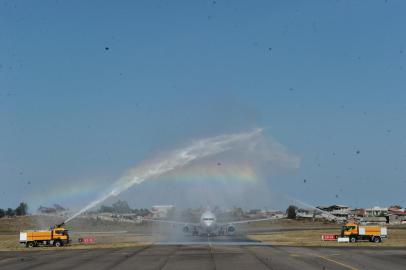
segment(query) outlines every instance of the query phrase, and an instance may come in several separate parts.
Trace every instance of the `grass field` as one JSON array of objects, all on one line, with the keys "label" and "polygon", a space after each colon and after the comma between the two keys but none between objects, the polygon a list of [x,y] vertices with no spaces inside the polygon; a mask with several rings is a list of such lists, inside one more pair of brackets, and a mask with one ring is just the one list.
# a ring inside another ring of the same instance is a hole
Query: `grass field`
[{"label": "grass field", "polygon": [[378,244],[363,241],[355,243],[338,243],[335,241],[324,241],[320,238],[322,234],[337,234],[340,232],[336,229],[314,230],[301,230],[258,233],[249,234],[248,238],[276,245],[311,246],[317,246],[321,247],[326,246],[377,246],[402,247],[406,247],[406,226],[388,227],[388,238],[381,243],[376,243]]},{"label": "grass field", "polygon": [[[248,233],[248,238],[275,245],[312,246],[363,246],[392,247],[406,247],[406,225],[388,227],[388,238],[381,243],[376,244],[367,242],[361,242],[352,244],[346,243],[338,243],[335,241],[321,241],[321,235],[325,233],[339,234],[339,225],[328,223],[288,220],[281,220],[279,221],[253,223],[245,227]],[[151,230],[151,226],[143,225],[125,224],[118,222],[98,222],[80,219],[67,226],[71,233],[72,245],[66,248],[70,249],[85,248],[101,248],[124,247],[144,245],[163,240],[152,237]],[[43,229],[57,221],[46,216],[39,221],[37,217],[19,217],[17,218],[4,218],[0,219],[0,250],[27,250],[25,247],[19,244],[19,232],[23,230],[32,229]],[[94,236],[96,239],[96,243],[86,245],[78,243],[78,238],[85,236]],[[47,247],[35,249],[53,249],[53,247]],[[122,233],[114,233],[114,231],[125,231]],[[78,233],[82,231],[91,233]]]},{"label": "grass field", "polygon": [[[151,243],[156,239],[152,239],[151,235],[140,233],[135,230],[134,229],[134,224],[126,224],[100,221],[95,224],[94,221],[88,221],[77,219],[66,227],[71,230],[70,234],[72,241],[72,245],[64,248],[72,249],[83,248],[83,249],[92,248],[105,248],[120,247],[137,246]],[[24,230],[39,229],[44,229],[49,228],[50,224],[54,224],[61,222],[58,218],[46,217],[39,217],[25,216],[27,217],[4,218],[0,219],[0,251],[13,250],[27,250],[24,246],[19,243],[19,232]],[[80,244],[77,239],[84,236],[94,236],[97,242],[93,244]],[[53,249],[53,247],[47,247],[41,248],[37,247],[36,249]],[[146,226],[139,226],[135,229],[141,229]],[[114,233],[114,231],[121,231],[124,233]],[[77,233],[80,232],[86,232],[86,231],[91,233]],[[126,231],[132,229],[131,233]]]},{"label": "grass field", "polygon": [[[72,239],[72,244],[63,248],[72,249],[78,249],[101,248],[128,247],[144,245],[152,244],[153,240],[151,236],[143,235],[129,234],[124,233],[119,235],[112,234],[100,235],[96,236],[96,242],[92,244],[80,244],[77,239],[81,236],[75,234],[71,235]],[[0,251],[21,250],[28,250],[25,246],[19,243],[19,234],[4,235],[0,235]],[[54,247],[36,247],[35,250],[42,250],[59,249]]]},{"label": "grass field", "polygon": [[13,218],[1,218],[0,221],[0,235],[3,234],[9,234],[16,233],[20,231],[25,229],[34,227],[35,226],[32,219],[29,217],[15,217]]}]

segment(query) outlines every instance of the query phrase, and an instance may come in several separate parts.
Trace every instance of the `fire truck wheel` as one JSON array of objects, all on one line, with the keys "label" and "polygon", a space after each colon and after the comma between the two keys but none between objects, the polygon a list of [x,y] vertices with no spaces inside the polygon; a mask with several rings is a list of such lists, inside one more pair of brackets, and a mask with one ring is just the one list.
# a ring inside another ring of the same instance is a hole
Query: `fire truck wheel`
[{"label": "fire truck wheel", "polygon": [[28,248],[33,248],[34,246],[34,242],[27,242],[26,245]]},{"label": "fire truck wheel", "polygon": [[61,247],[62,245],[60,241],[57,241],[54,243],[55,247]]},{"label": "fire truck wheel", "polygon": [[356,238],[353,236],[350,237],[350,242],[355,243],[356,242]]},{"label": "fire truck wheel", "polygon": [[374,242],[376,243],[380,243],[381,242],[381,238],[379,236],[375,236],[373,239]]}]

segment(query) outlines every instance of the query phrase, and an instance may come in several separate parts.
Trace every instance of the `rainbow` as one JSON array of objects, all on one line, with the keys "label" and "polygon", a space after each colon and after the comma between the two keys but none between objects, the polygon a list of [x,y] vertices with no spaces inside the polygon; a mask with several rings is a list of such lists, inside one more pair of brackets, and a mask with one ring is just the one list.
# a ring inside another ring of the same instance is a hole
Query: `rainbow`
[{"label": "rainbow", "polygon": [[35,208],[35,209],[41,205],[44,206],[51,206],[54,204],[59,204],[63,206],[68,206],[77,204],[85,202],[89,200],[89,198],[93,198],[97,196],[103,192],[106,187],[101,186],[96,180],[91,181],[80,181],[80,184],[71,184],[66,181],[63,185],[49,186],[45,191],[41,189],[41,192],[34,193],[34,195],[30,198],[30,202]]},{"label": "rainbow", "polygon": [[[180,182],[213,183],[227,183],[232,182],[250,184],[258,183],[260,179],[255,172],[255,169],[250,164],[244,163],[217,163],[198,163],[177,169],[171,172],[150,180],[157,184],[172,181]],[[109,185],[98,183],[97,179],[89,181],[80,181],[80,184],[73,184],[71,185],[67,182],[61,186],[59,185],[48,188],[44,197],[44,192],[38,193],[30,199],[30,204],[36,208],[40,205],[47,206],[51,206],[54,204],[60,204],[63,206],[75,206],[90,201],[104,193],[109,187]]]},{"label": "rainbow", "polygon": [[179,169],[173,171],[158,178],[157,180],[164,181],[172,180],[183,181],[201,181],[236,182],[255,183],[259,181],[259,178],[255,172],[255,170],[252,166],[248,164],[224,163],[209,163],[203,164],[199,163],[199,164],[192,165]]}]

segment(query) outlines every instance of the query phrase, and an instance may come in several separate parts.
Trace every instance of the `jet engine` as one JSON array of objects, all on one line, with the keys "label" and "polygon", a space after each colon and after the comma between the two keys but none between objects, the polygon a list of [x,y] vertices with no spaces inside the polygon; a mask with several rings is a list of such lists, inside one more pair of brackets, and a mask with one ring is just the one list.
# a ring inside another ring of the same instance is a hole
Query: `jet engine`
[{"label": "jet engine", "polygon": [[186,226],[184,226],[182,230],[184,233],[188,233],[189,232],[189,228],[186,224]]},{"label": "jet engine", "polygon": [[234,234],[236,230],[234,226],[232,225],[228,225],[227,228],[227,233],[230,234]]}]

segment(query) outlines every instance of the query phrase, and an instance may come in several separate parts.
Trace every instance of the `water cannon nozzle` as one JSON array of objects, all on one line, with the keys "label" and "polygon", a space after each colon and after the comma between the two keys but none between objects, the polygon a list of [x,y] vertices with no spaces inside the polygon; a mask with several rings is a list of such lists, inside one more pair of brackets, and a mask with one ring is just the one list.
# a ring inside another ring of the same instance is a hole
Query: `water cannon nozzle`
[{"label": "water cannon nozzle", "polygon": [[60,228],[64,226],[65,224],[65,222],[59,224],[57,224],[53,226],[51,226],[51,229],[58,228]]},{"label": "water cannon nozzle", "polygon": [[65,222],[61,223],[55,226],[59,228],[64,226],[65,224]]}]

